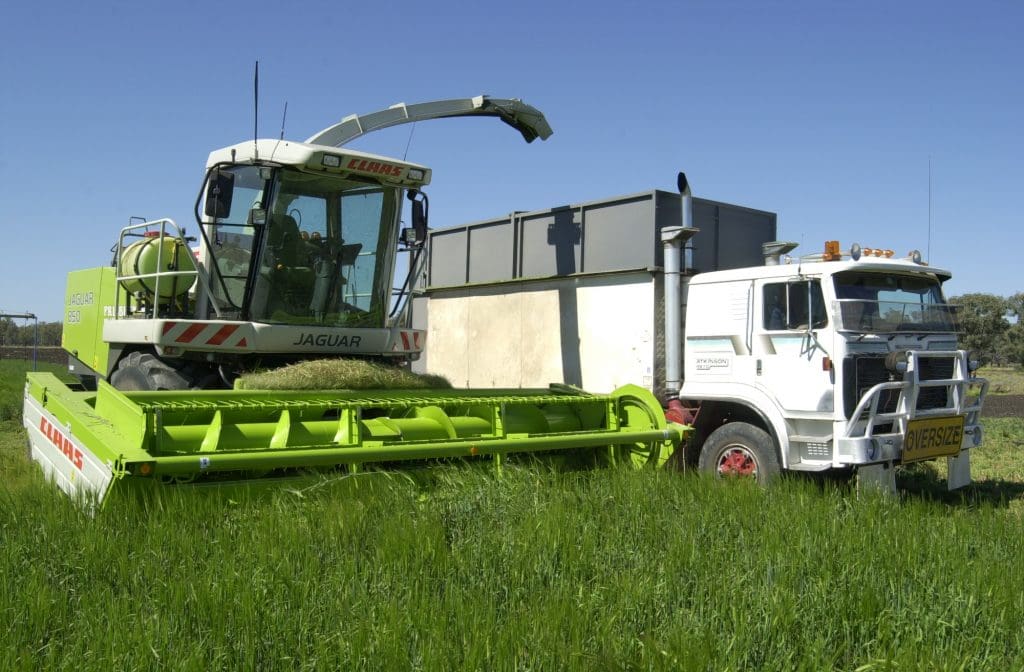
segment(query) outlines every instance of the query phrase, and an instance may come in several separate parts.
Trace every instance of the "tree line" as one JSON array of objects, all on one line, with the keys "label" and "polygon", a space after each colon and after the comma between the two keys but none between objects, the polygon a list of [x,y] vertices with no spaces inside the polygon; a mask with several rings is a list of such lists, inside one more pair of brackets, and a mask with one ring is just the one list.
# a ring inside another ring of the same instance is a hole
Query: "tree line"
[{"label": "tree line", "polygon": [[[25,320],[17,320],[10,318],[0,318],[0,347],[31,346],[35,343],[36,336],[34,322]],[[57,346],[61,345],[62,322],[38,322],[38,346]]]},{"label": "tree line", "polygon": [[956,312],[960,337],[960,347],[970,350],[984,365],[989,364],[999,366],[1024,366],[1024,292],[1005,297],[982,293],[971,293],[949,298],[949,302],[957,306]]}]

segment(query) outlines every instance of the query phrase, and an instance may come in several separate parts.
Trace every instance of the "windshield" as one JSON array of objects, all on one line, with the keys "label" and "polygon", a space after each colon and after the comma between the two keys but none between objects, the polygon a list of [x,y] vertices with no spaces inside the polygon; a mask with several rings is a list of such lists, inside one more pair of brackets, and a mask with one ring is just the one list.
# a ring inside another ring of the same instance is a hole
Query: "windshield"
[{"label": "windshield", "polygon": [[841,330],[862,333],[878,333],[898,331],[925,332],[954,332],[956,328],[954,307],[945,303],[938,280],[924,275],[904,275],[879,272],[857,271],[846,271],[834,275],[835,290],[838,301]]},{"label": "windshield", "polygon": [[[259,263],[250,297],[250,320],[292,324],[323,324],[331,326],[382,326],[390,290],[400,190],[341,178],[336,175],[313,175],[290,169],[271,169],[252,166],[231,166],[220,171],[234,174],[230,213],[207,227],[213,269],[219,277],[212,284],[213,297],[222,305],[241,308],[252,264]],[[250,222],[253,208],[266,210],[266,226],[254,227]]]}]

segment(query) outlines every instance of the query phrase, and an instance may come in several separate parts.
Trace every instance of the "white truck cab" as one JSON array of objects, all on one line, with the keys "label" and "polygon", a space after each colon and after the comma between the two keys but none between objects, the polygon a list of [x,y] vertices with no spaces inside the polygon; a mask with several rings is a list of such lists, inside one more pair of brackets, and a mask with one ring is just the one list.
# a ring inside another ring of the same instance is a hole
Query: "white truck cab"
[{"label": "white truck cab", "polygon": [[684,373],[680,396],[693,410],[700,467],[723,474],[751,474],[767,481],[777,470],[811,471],[856,468],[862,480],[888,488],[894,487],[892,465],[940,457],[948,459],[950,490],[970,482],[969,449],[982,443],[979,416],[988,382],[973,375],[978,364],[958,347],[953,309],[944,301],[941,286],[951,273],[922,264],[917,252],[898,260],[888,251],[852,247],[850,256],[839,254],[838,243],[829,243],[824,254],[783,260],[769,265],[698,274],[686,282]]}]

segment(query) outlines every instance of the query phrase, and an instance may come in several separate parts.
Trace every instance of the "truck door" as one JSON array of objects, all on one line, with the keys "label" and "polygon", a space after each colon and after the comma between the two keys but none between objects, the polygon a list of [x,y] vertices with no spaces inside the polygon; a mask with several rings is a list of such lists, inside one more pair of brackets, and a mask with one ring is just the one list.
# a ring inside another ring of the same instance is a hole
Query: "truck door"
[{"label": "truck door", "polygon": [[759,280],[755,284],[752,354],[755,358],[755,386],[772,396],[787,413],[832,412],[834,403],[829,354],[832,345],[828,335],[828,319],[819,278],[801,278]]}]

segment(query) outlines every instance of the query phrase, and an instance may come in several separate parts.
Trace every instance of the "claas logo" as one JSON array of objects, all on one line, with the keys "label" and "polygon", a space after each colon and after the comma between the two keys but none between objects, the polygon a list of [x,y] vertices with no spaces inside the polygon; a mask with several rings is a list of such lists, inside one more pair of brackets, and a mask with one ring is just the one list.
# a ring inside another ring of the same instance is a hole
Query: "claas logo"
[{"label": "claas logo", "polygon": [[44,417],[42,417],[39,426],[40,430],[55,447],[59,449],[78,470],[82,472],[83,466],[83,454],[61,431]]}]

